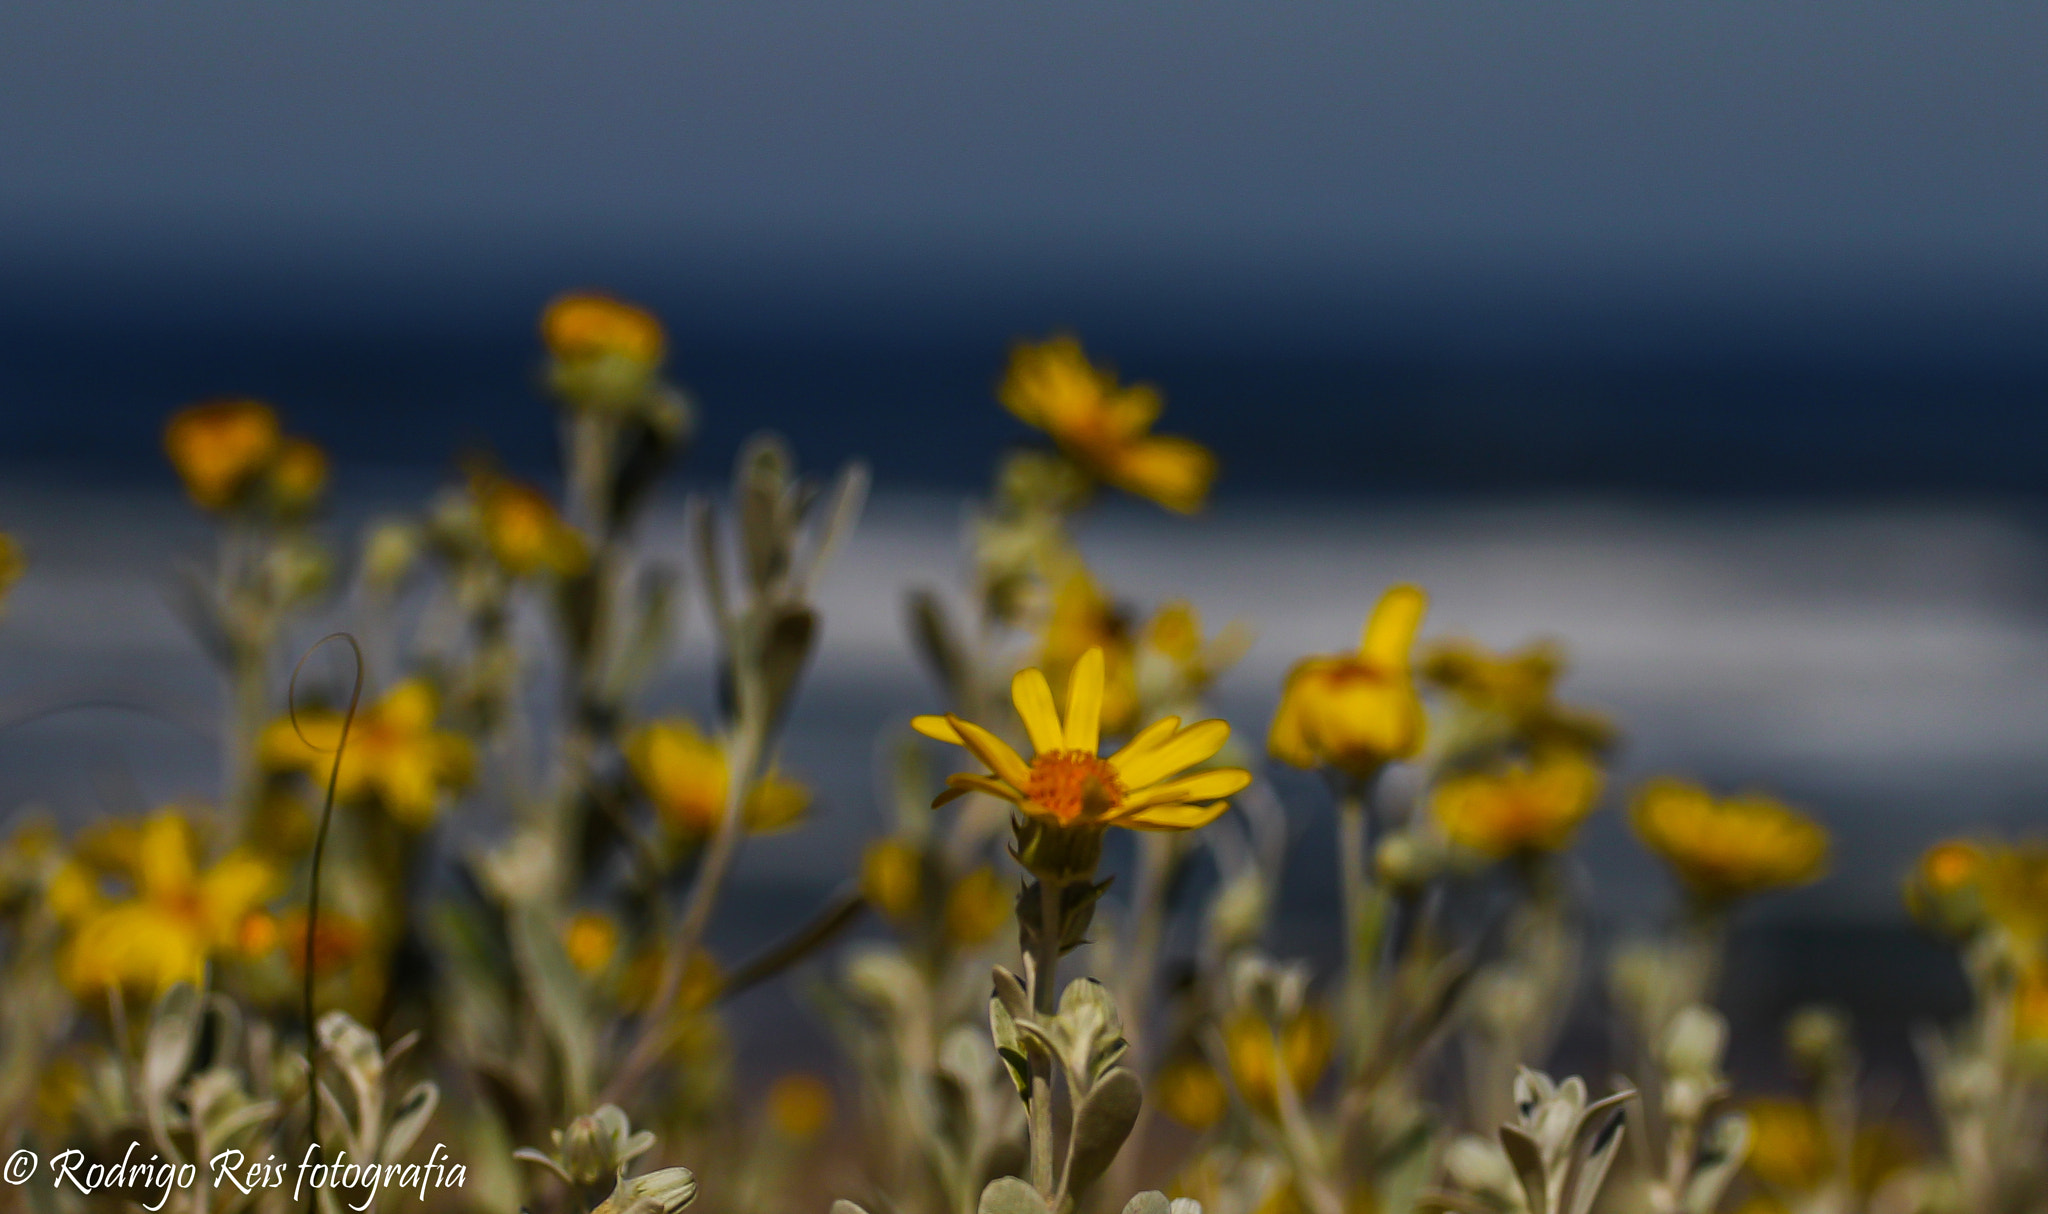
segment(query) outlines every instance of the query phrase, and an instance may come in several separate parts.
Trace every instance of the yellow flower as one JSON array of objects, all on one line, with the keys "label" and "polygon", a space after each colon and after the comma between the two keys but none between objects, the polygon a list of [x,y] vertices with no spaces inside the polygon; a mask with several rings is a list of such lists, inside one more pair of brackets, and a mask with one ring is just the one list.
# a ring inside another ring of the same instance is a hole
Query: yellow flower
[{"label": "yellow flower", "polygon": [[560,295],[547,306],[541,321],[542,338],[555,358],[569,363],[612,357],[649,366],[657,364],[664,358],[665,338],[660,322],[646,310],[595,292]]},{"label": "yellow flower", "polygon": [[881,839],[869,846],[862,858],[861,890],[867,901],[886,916],[899,923],[906,923],[914,917],[921,901],[922,859],[917,848],[901,839]]},{"label": "yellow flower", "polygon": [[2024,843],[1995,847],[1986,852],[1979,881],[1986,915],[2010,936],[2024,953],[2035,954],[2048,945],[2048,843]]},{"label": "yellow flower", "polygon": [[1425,726],[1423,709],[1410,674],[1410,651],[1428,605],[1426,593],[1411,585],[1394,585],[1383,595],[1365,626],[1358,654],[1310,657],[1297,663],[1289,673],[1268,738],[1268,751],[1278,760],[1303,769],[1323,763],[1359,777],[1369,776],[1388,761],[1410,757],[1421,748]]},{"label": "yellow flower", "polygon": [[943,913],[944,930],[949,941],[957,946],[972,947],[988,941],[1011,919],[1013,894],[991,866],[983,865],[968,872],[948,893]]},{"label": "yellow flower", "polygon": [[[656,721],[636,731],[626,742],[625,751],[634,773],[664,821],[686,838],[704,838],[715,832],[723,816],[729,784],[728,767],[724,750],[717,740],[703,736],[687,719]],[[791,827],[801,820],[809,805],[809,792],[803,785],[770,770],[749,789],[741,809],[742,822],[750,833],[769,833]]]},{"label": "yellow flower", "polygon": [[[468,784],[474,766],[470,743],[458,733],[437,729],[438,698],[430,683],[410,678],[394,686],[378,703],[359,713],[349,732],[336,783],[337,801],[352,804],[376,804],[399,823],[414,830],[432,823],[445,796]],[[264,731],[260,748],[265,763],[275,771],[302,770],[316,785],[325,788],[341,729],[342,713],[327,709],[299,713],[297,730],[288,717],[272,722]]]},{"label": "yellow flower", "polygon": [[1785,1099],[1758,1099],[1745,1107],[1751,1125],[1751,1144],[1746,1166],[1757,1178],[1782,1191],[1798,1193],[1814,1189],[1826,1180],[1832,1165],[1825,1132],[1815,1111],[1803,1102]]},{"label": "yellow flower", "polygon": [[1985,922],[1982,878],[1989,862],[1986,849],[1973,841],[1959,839],[1941,842],[1926,850],[1905,882],[1905,904],[1916,919],[1937,930],[1960,936],[1971,934]]},{"label": "yellow flower", "polygon": [[1041,344],[1017,344],[998,394],[1004,406],[1021,420],[1047,433],[1066,455],[1100,481],[1185,514],[1200,509],[1217,469],[1213,454],[1189,439],[1151,435],[1150,430],[1163,408],[1159,392],[1148,385],[1118,386],[1114,375],[1092,366],[1076,339],[1061,335]]},{"label": "yellow flower", "polygon": [[1532,762],[1513,762],[1498,770],[1455,775],[1441,782],[1430,801],[1434,816],[1453,843],[1492,858],[1533,851],[1554,851],[1566,847],[1579,824],[1593,810],[1602,784],[1600,769],[1576,751],[1556,751],[1538,754]]},{"label": "yellow flower", "polygon": [[1510,653],[1496,655],[1476,643],[1452,640],[1434,643],[1418,664],[1422,678],[1475,711],[1499,719],[1529,746],[1603,750],[1613,742],[1613,726],[1598,713],[1556,703],[1554,686],[1563,669],[1563,656],[1555,645],[1539,642]]},{"label": "yellow flower", "polygon": [[[339,913],[323,905],[312,943],[312,962],[315,975],[324,977],[338,971],[363,953],[370,943],[370,932],[367,926],[353,917]],[[307,915],[303,908],[288,913],[277,930],[275,938],[290,969],[302,978],[305,972],[307,947]]]},{"label": "yellow flower", "polygon": [[236,947],[245,918],[257,912],[279,885],[278,875],[269,864],[246,852],[234,851],[201,872],[196,838],[187,819],[168,809],[134,827],[129,861],[102,871],[129,886],[127,895],[109,900],[100,891],[97,879],[78,880],[84,874],[72,868],[71,890],[53,906],[69,930],[58,965],[63,982],[80,999],[100,999],[109,987],[152,995],[178,982],[203,983],[208,958]]},{"label": "yellow flower", "polygon": [[268,468],[268,481],[271,498],[278,509],[290,515],[310,509],[324,490],[328,477],[328,460],[320,447],[308,440],[293,437],[282,440]]},{"label": "yellow flower", "polygon": [[778,1078],[770,1088],[767,1099],[768,1121],[785,1138],[801,1142],[811,1140],[829,1126],[835,1106],[830,1088],[819,1078],[806,1074],[792,1074]]},{"label": "yellow flower", "polygon": [[1102,731],[1115,736],[1129,733],[1135,725],[1138,702],[1130,624],[1128,618],[1085,570],[1077,570],[1056,590],[1038,662],[1056,696],[1066,692],[1074,666],[1089,650],[1101,650],[1105,665],[1102,719]]},{"label": "yellow flower", "polygon": [[206,510],[220,510],[230,506],[268,468],[282,439],[277,414],[268,406],[255,400],[229,399],[195,405],[173,415],[164,432],[165,451],[194,502]]},{"label": "yellow flower", "polygon": [[[1232,1078],[1240,1095],[1254,1109],[1271,1117],[1278,1108],[1278,1079],[1283,1065],[1293,1092],[1304,1098],[1314,1088],[1329,1062],[1333,1037],[1329,1019],[1317,1009],[1306,1009],[1280,1031],[1277,1054],[1273,1033],[1266,1021],[1249,1014],[1234,1016],[1222,1029]],[[1228,1089],[1209,1063],[1199,1055],[1189,1055],[1165,1064],[1155,1082],[1155,1091],[1168,1115],[1192,1128],[1203,1129],[1220,1122],[1228,1104]]]},{"label": "yellow flower", "polygon": [[2035,1071],[2048,1071],[2048,975],[2039,964],[2023,970],[2011,996],[2011,1032],[2016,1054]]},{"label": "yellow flower", "polygon": [[564,950],[573,966],[586,975],[596,975],[608,968],[617,951],[620,933],[615,922],[606,915],[591,911],[582,911],[572,916],[563,933]]},{"label": "yellow flower", "polygon": [[560,576],[573,576],[586,569],[590,557],[581,534],[563,520],[544,494],[531,486],[493,474],[480,473],[472,477],[472,492],[477,502],[486,545],[497,562],[513,576],[526,576],[545,571]]},{"label": "yellow flower", "polygon": [[1013,678],[1012,697],[1035,753],[1028,763],[1009,745],[984,728],[951,714],[918,716],[912,726],[928,737],[965,747],[988,768],[987,774],[952,774],[934,806],[977,791],[1011,802],[1029,817],[1060,827],[1098,828],[1111,825],[1143,830],[1179,831],[1205,826],[1228,807],[1224,800],[1250,784],[1250,773],[1238,768],[1218,768],[1176,778],[1176,774],[1212,758],[1228,739],[1229,726],[1221,720],[1203,721],[1183,729],[1178,717],[1168,717],[1143,729],[1113,756],[1098,755],[1105,665],[1101,650],[1091,650],[1075,664],[1063,723],[1044,672],[1032,667]]},{"label": "yellow flower", "polygon": [[1769,797],[1750,793],[1717,800],[1701,787],[1671,778],[1651,781],[1638,794],[1631,811],[1633,827],[1644,844],[1670,864],[1687,888],[1702,898],[1719,901],[1767,890],[1807,884],[1825,871],[1829,842],[1827,832],[1817,822]]}]

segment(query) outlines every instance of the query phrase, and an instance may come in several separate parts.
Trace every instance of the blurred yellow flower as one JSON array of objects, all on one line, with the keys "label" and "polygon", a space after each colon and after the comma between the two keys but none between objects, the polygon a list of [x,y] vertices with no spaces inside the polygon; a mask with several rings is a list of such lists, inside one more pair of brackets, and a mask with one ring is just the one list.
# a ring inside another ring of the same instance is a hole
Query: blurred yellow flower
[{"label": "blurred yellow flower", "polygon": [[268,467],[268,482],[271,499],[279,510],[288,514],[301,513],[313,506],[325,488],[328,477],[328,460],[321,448],[307,439],[292,437],[281,440]]},{"label": "blurred yellow flower", "polygon": [[2048,946],[2048,843],[2026,842],[1990,848],[1984,854],[1979,880],[1985,914],[2009,935],[2020,950],[2038,960],[2040,951]]},{"label": "blurred yellow flower", "polygon": [[609,357],[649,366],[658,364],[664,356],[665,336],[659,321],[644,309],[598,293],[570,293],[555,298],[545,309],[541,323],[542,338],[555,358],[569,363]]},{"label": "blurred yellow flower", "polygon": [[229,399],[196,404],[175,414],[166,425],[164,440],[165,451],[195,504],[209,510],[221,510],[231,505],[270,465],[282,438],[278,417],[269,406],[255,400]]},{"label": "blurred yellow flower", "polygon": [[[1277,1052],[1274,1033],[1266,1021],[1249,1014],[1234,1015],[1222,1028],[1232,1079],[1240,1095],[1254,1109],[1271,1117],[1278,1109],[1279,1077],[1284,1072],[1293,1091],[1303,1099],[1316,1086],[1330,1060],[1334,1032],[1328,1018],[1318,1008],[1305,1009],[1279,1032]],[[1155,1091],[1168,1115],[1191,1128],[1204,1129],[1220,1121],[1228,1105],[1228,1089],[1205,1058],[1191,1054],[1165,1064],[1155,1082]]]},{"label": "blurred yellow flower", "polygon": [[902,839],[888,838],[871,843],[862,856],[861,887],[863,895],[870,904],[893,921],[905,924],[915,916],[921,902],[922,858],[917,848]]},{"label": "blurred yellow flower", "polygon": [[1669,863],[1687,888],[1704,899],[1721,901],[1772,889],[1807,884],[1825,871],[1829,844],[1827,832],[1816,821],[1764,795],[1746,794],[1717,799],[1697,785],[1669,778],[1651,781],[1640,790],[1631,809],[1632,824],[1642,843]]},{"label": "blurred yellow flower", "polygon": [[943,924],[947,939],[956,946],[971,947],[987,942],[1011,919],[1013,894],[991,866],[981,865],[965,874],[948,894],[943,913]]},{"label": "blurred yellow flower", "polygon": [[[472,748],[463,735],[436,728],[438,697],[430,683],[416,677],[395,685],[382,699],[358,715],[349,732],[336,783],[337,801],[350,804],[375,804],[408,829],[421,829],[432,823],[444,798],[469,783],[474,763]],[[299,713],[297,730],[288,716],[272,722],[264,731],[260,746],[264,762],[274,771],[302,771],[319,787],[325,788],[342,725],[342,713],[324,708]]]},{"label": "blurred yellow flower", "polygon": [[[203,984],[207,959],[239,946],[243,922],[280,888],[280,876],[269,864],[249,853],[235,850],[201,871],[198,842],[188,819],[174,810],[164,810],[126,831],[122,860],[112,865],[76,858],[67,862],[52,893],[52,908],[68,930],[59,961],[60,977],[78,998],[100,1000],[109,987],[153,995],[180,981]],[[127,887],[124,896],[106,898],[100,885],[108,878]]]},{"label": "blurred yellow flower", "polygon": [[562,518],[543,492],[529,485],[487,472],[472,476],[472,492],[477,504],[485,542],[498,564],[513,576],[528,576],[545,571],[560,576],[574,576],[588,567],[589,554],[582,536]]},{"label": "blurred yellow flower", "polygon": [[1048,434],[1064,453],[1098,480],[1185,514],[1201,508],[1216,471],[1216,459],[1207,449],[1189,439],[1151,435],[1150,430],[1163,408],[1159,392],[1148,385],[1119,386],[1114,375],[1091,365],[1077,339],[1060,335],[1040,344],[1021,343],[1014,347],[1008,372],[999,389],[999,399],[1013,415]]},{"label": "blurred yellow flower", "polygon": [[[728,767],[723,746],[715,739],[703,736],[691,722],[678,718],[653,722],[634,732],[626,742],[625,753],[638,780],[664,822],[686,838],[705,838],[715,832],[722,818],[729,786]],[[742,823],[750,833],[771,833],[799,823],[809,806],[810,792],[801,784],[770,769],[749,788],[741,808]]]},{"label": "blurred yellow flower", "polygon": [[1575,830],[1595,806],[1603,782],[1599,769],[1576,750],[1539,753],[1531,762],[1515,761],[1496,770],[1453,775],[1439,784],[1430,801],[1433,814],[1451,842],[1490,858],[1500,858],[1516,853],[1559,850],[1568,845]]},{"label": "blurred yellow flower", "polygon": [[608,968],[617,952],[619,941],[619,928],[610,917],[596,911],[581,911],[571,917],[563,932],[564,949],[572,965],[586,975],[597,975]]},{"label": "blurred yellow flower", "polygon": [[810,1074],[790,1074],[777,1079],[770,1087],[767,1099],[768,1122],[783,1137],[801,1142],[814,1138],[829,1126],[834,1112],[834,1102],[831,1090],[824,1081]]},{"label": "blurred yellow flower", "polygon": [[1105,666],[1102,651],[1094,648],[1080,658],[1072,673],[1064,723],[1044,673],[1033,667],[1019,672],[1012,681],[1012,698],[1035,752],[1029,763],[990,731],[951,714],[918,716],[912,726],[927,736],[966,748],[989,769],[986,774],[952,774],[935,806],[976,791],[1011,802],[1028,816],[1061,827],[1106,827],[1172,831],[1199,828],[1228,808],[1224,800],[1250,784],[1250,773],[1238,768],[1218,768],[1170,778],[1213,757],[1228,739],[1230,726],[1217,719],[1182,728],[1178,717],[1169,717],[1146,727],[1118,752],[1105,758],[1098,755]]},{"label": "blurred yellow flower", "polygon": [[1904,896],[1907,907],[1916,919],[1937,930],[1960,936],[1975,932],[1985,921],[1982,880],[1988,861],[1986,849],[1973,841],[1960,839],[1941,842],[1926,850],[1905,882]]},{"label": "blurred yellow flower", "polygon": [[1594,751],[1605,749],[1613,740],[1613,726],[1598,713],[1557,703],[1554,688],[1564,668],[1563,655],[1555,644],[1540,642],[1510,653],[1496,654],[1471,641],[1451,640],[1434,643],[1418,662],[1424,682],[1441,689],[1472,710],[1498,718],[1524,742],[1532,747],[1571,747]]},{"label": "blurred yellow flower", "polygon": [[[369,928],[356,918],[333,910],[323,904],[312,942],[312,962],[315,975],[323,977],[335,973],[363,954],[372,940]],[[296,975],[304,976],[307,948],[307,916],[303,907],[289,912],[277,926],[274,938],[287,964]]]},{"label": "blurred yellow flower", "polygon": [[1090,650],[1101,650],[1105,666],[1101,729],[1112,736],[1126,735],[1134,728],[1138,702],[1131,628],[1128,618],[1085,570],[1075,570],[1055,592],[1038,661],[1056,697],[1066,692],[1074,665]]},{"label": "blurred yellow flower", "polygon": [[1779,1098],[1767,1098],[1750,1101],[1745,1107],[1751,1126],[1751,1143],[1746,1167],[1760,1180],[1782,1191],[1799,1194],[1817,1187],[1827,1179],[1832,1166],[1826,1135],[1817,1113],[1803,1101]]},{"label": "blurred yellow flower", "polygon": [[1361,778],[1372,774],[1389,761],[1413,756],[1422,744],[1426,719],[1410,673],[1410,652],[1427,607],[1427,594],[1413,585],[1396,585],[1384,593],[1365,626],[1357,654],[1310,657],[1299,662],[1289,672],[1267,742],[1272,757],[1299,768],[1327,765]]},{"label": "blurred yellow flower", "polygon": [[2024,970],[2013,992],[2012,1025],[2014,1038],[2020,1044],[2039,1050],[2048,1050],[2048,972],[2037,966]]}]

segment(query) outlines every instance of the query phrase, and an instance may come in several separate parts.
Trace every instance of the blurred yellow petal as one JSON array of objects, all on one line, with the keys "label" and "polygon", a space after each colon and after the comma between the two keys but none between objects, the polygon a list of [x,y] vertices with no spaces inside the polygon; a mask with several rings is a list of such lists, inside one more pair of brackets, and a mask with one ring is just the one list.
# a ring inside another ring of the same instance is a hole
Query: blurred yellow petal
[{"label": "blurred yellow petal", "polygon": [[1420,629],[1428,604],[1426,592],[1413,585],[1401,584],[1389,588],[1382,596],[1364,627],[1359,655],[1376,667],[1391,671],[1407,671],[1414,641]]},{"label": "blurred yellow petal", "polygon": [[1176,437],[1154,437],[1141,440],[1124,449],[1116,458],[1114,483],[1120,488],[1152,500],[1176,512],[1187,514],[1198,511],[1205,501],[1218,467],[1215,455],[1193,440]]}]

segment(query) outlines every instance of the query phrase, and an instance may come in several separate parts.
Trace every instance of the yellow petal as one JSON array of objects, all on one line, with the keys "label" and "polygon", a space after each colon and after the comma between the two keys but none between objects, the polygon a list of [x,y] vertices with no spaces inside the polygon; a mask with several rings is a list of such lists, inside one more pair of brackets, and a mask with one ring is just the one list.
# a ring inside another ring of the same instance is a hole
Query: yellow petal
[{"label": "yellow petal", "polygon": [[1212,719],[1194,724],[1163,743],[1131,760],[1112,759],[1126,788],[1135,792],[1213,757],[1228,740],[1230,729],[1226,722]]},{"label": "yellow petal", "polygon": [[1029,768],[1008,744],[983,727],[949,714],[947,719],[959,734],[963,745],[986,765],[995,776],[1020,789],[1029,785]]},{"label": "yellow petal", "polygon": [[1117,454],[1115,473],[1120,487],[1182,514],[1193,513],[1201,508],[1216,473],[1216,457],[1198,443],[1179,437],[1149,437],[1133,443]]},{"label": "yellow petal", "polygon": [[957,773],[947,777],[947,790],[934,800],[934,809],[971,792],[979,792],[1020,805],[1024,799],[1023,794],[1005,782],[986,776],[963,773]]},{"label": "yellow petal", "polygon": [[965,746],[965,741],[945,715],[927,715],[915,716],[911,723],[914,730],[925,736],[951,744]]},{"label": "yellow petal", "polygon": [[1385,592],[1374,609],[1363,631],[1360,654],[1370,664],[1389,671],[1407,670],[1409,655],[1427,608],[1428,600],[1426,592],[1411,584],[1397,584]]},{"label": "yellow petal", "polygon": [[1012,689],[1013,701],[1029,736],[1035,753],[1040,755],[1059,750],[1062,744],[1062,730],[1050,686],[1043,672],[1035,667],[1019,670],[1013,678]]},{"label": "yellow petal", "polygon": [[1270,727],[1267,743],[1268,753],[1274,758],[1291,766],[1306,769],[1316,766],[1317,756],[1308,738],[1304,721],[1302,683],[1314,664],[1326,659],[1307,659],[1293,667],[1285,682],[1280,703]]},{"label": "yellow petal", "polygon": [[1207,805],[1177,804],[1155,806],[1119,820],[1116,824],[1124,828],[1153,831],[1179,831],[1197,829],[1212,822],[1229,807],[1226,801]]},{"label": "yellow petal", "polygon": [[1198,773],[1139,791],[1125,803],[1124,813],[1138,814],[1149,807],[1178,802],[1205,801],[1231,796],[1248,786],[1251,781],[1250,772],[1237,768],[1220,768]]},{"label": "yellow petal", "polygon": [[1100,738],[1100,722],[1104,688],[1104,657],[1100,648],[1092,648],[1076,662],[1070,677],[1069,700],[1065,726],[1066,748],[1092,754],[1096,753]]},{"label": "yellow petal", "polygon": [[1180,717],[1168,716],[1146,726],[1128,741],[1126,745],[1108,759],[1116,767],[1126,787],[1132,787],[1134,782],[1126,774],[1127,768],[1174,737],[1180,726]]}]

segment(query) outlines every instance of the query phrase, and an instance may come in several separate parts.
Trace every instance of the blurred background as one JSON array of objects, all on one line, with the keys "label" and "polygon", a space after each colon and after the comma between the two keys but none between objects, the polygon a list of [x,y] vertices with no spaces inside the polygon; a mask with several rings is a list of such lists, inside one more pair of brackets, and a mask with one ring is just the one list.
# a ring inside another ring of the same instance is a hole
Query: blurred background
[{"label": "blurred background", "polygon": [[[879,823],[870,773],[878,722],[931,704],[899,625],[903,587],[955,578],[962,502],[1021,429],[992,395],[1011,340],[1072,329],[1098,357],[1166,392],[1164,428],[1216,448],[1225,472],[1205,519],[1112,507],[1086,538],[1122,595],[1191,595],[1209,619],[1246,618],[1260,641],[1220,689],[1221,708],[1260,735],[1289,661],[1346,645],[1381,586],[1415,578],[1436,594],[1431,631],[1505,646],[1555,636],[1575,660],[1567,696],[1614,711],[1626,731],[1618,784],[1664,770],[1779,791],[1836,831],[1835,875],[1749,912],[1728,997],[1739,1020],[1825,996],[1859,1007],[1879,1052],[1902,1051],[1907,1024],[1961,1006],[1951,961],[1905,924],[1897,878],[1927,840],[1974,827],[2021,832],[2048,822],[2048,560],[2041,495],[2048,426],[2048,11],[2019,5],[1577,6],[1567,12],[1457,3],[1365,8],[1037,5],[132,6],[77,0],[0,8],[0,519],[32,562],[0,628],[0,703],[10,720],[79,698],[147,698],[158,717],[72,712],[0,731],[1,810],[35,802],[74,815],[209,791],[218,686],[164,599],[173,565],[209,542],[160,455],[163,417],[206,395],[259,395],[335,457],[334,534],[415,504],[474,450],[538,480],[552,475],[555,419],[538,386],[537,311],[561,289],[594,286],[649,305],[669,324],[674,372],[702,406],[700,440],[650,540],[677,553],[682,492],[717,484],[746,432],[777,428],[817,470],[860,455],[876,470],[875,507],[825,587],[826,640],[787,750],[828,811],[806,832],[751,848],[742,899],[719,928],[741,944],[775,935]],[[1663,912],[1664,882],[1609,811],[1583,845],[1605,931],[1641,929]],[[1333,948],[1315,790],[1289,788],[1301,817],[1300,949]],[[698,626],[667,696],[700,704],[708,658]],[[1886,988],[1865,964],[1879,954],[1925,980]]]}]

